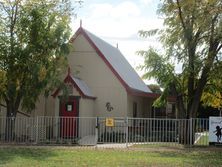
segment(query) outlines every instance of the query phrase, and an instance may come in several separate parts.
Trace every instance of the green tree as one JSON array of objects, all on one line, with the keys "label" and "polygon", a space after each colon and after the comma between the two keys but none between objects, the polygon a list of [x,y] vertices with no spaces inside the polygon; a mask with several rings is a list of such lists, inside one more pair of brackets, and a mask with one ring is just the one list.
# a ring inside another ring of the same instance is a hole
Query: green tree
[{"label": "green tree", "polygon": [[162,93],[160,86],[156,84],[149,84],[148,86],[149,88],[153,93],[160,94]]},{"label": "green tree", "polygon": [[70,29],[69,24],[73,11],[71,3],[69,0],[14,0],[10,1],[6,0],[0,0],[0,83],[0,100],[5,103],[7,107],[7,116],[9,121],[6,125],[7,133],[12,133],[5,136],[12,136],[14,125],[14,118],[15,118],[19,107],[28,111],[34,109],[36,101],[41,93],[48,93],[56,82],[55,83],[57,77],[61,71],[69,51],[69,43]]},{"label": "green tree", "polygon": [[[159,41],[163,44],[165,53],[163,54],[158,53],[155,49],[151,48],[147,51],[139,51],[138,53],[145,58],[144,64],[139,67],[147,71],[144,75],[145,78],[153,77],[157,80],[161,87],[165,88],[162,94],[158,100],[160,102],[164,102],[168,94],[169,90],[173,91],[175,96],[177,97],[177,107],[180,113],[180,118],[195,118],[197,114],[198,109],[203,93],[211,88],[213,83],[221,83],[221,79],[218,75],[222,69],[221,53],[222,43],[222,0],[163,0],[159,7],[158,13],[164,20],[164,28],[161,30],[138,31],[142,37],[147,37],[155,34],[159,35]],[[175,73],[175,67],[176,63],[182,64],[182,73]],[[155,103],[159,105],[164,103]]]},{"label": "green tree", "polygon": [[219,110],[222,110],[222,80],[217,79],[216,81],[214,78],[214,80],[209,83],[211,84],[207,84],[202,95],[201,100],[202,101],[204,106],[209,106],[215,108]]}]

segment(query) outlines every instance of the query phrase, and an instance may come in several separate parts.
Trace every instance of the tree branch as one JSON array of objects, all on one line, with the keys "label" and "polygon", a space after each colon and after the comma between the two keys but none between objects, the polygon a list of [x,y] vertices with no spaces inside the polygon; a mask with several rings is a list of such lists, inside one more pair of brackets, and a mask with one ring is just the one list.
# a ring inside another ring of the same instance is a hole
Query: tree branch
[{"label": "tree branch", "polygon": [[218,53],[222,47],[222,44],[220,44],[217,49],[216,52]]},{"label": "tree branch", "polygon": [[179,11],[179,15],[182,25],[183,29],[186,30],[186,28],[184,20],[182,16],[182,11],[180,5],[179,0],[175,1],[177,2],[178,9]]},{"label": "tree branch", "polygon": [[200,27],[194,36],[194,42],[197,43],[197,42],[200,38],[199,37],[201,33],[201,30]]},{"label": "tree branch", "polygon": [[18,11],[18,5],[19,1],[16,1],[15,7],[15,11],[13,23],[15,26],[16,23]]},{"label": "tree branch", "polygon": [[215,15],[212,19],[210,31],[210,43],[214,43],[214,35],[215,27],[215,23],[217,19],[218,15]]},{"label": "tree branch", "polygon": [[7,9],[3,2],[0,2],[0,6],[1,5],[3,10],[9,15],[10,15],[9,9]]},{"label": "tree branch", "polygon": [[[11,8],[12,13],[11,11],[10,24],[11,24],[10,27],[10,43],[11,47],[10,45],[11,52],[11,56],[15,55],[14,54],[14,30],[17,18],[18,10],[18,5],[19,1],[15,1],[15,3],[12,7],[11,5],[12,10]],[[14,62],[13,58],[12,57],[10,64],[11,63],[12,66]]]}]

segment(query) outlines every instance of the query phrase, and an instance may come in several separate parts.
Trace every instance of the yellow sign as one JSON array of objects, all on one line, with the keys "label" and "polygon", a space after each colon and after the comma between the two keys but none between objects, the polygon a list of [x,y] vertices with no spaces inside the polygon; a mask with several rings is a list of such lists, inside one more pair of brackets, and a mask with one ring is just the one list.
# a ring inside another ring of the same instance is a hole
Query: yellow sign
[{"label": "yellow sign", "polygon": [[106,126],[109,127],[113,127],[114,125],[114,119],[112,118],[106,118]]}]

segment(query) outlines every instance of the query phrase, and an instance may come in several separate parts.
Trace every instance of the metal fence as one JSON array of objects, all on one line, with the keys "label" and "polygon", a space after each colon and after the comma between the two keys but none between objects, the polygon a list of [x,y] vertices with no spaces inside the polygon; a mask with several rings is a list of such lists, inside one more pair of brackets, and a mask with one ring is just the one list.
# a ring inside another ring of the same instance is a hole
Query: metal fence
[{"label": "metal fence", "polygon": [[100,118],[90,117],[43,117],[25,118],[27,117],[10,118],[0,117],[0,143],[47,144],[61,144],[84,145],[90,145],[119,144],[125,144],[126,146],[134,144],[148,144],[181,145],[208,145],[209,127],[209,120],[200,118],[194,119],[166,119],[144,118],[108,118],[110,119],[99,117]]}]

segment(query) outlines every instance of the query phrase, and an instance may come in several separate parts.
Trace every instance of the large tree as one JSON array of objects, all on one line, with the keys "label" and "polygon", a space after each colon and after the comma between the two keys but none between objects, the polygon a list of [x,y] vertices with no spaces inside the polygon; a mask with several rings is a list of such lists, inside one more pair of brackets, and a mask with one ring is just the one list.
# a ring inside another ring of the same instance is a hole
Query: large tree
[{"label": "large tree", "polygon": [[[159,103],[164,102],[168,92],[174,92],[174,95],[177,96],[177,105],[181,118],[195,118],[196,116],[203,92],[206,92],[212,90],[213,86],[218,85],[215,83],[221,83],[220,71],[222,70],[222,59],[221,55],[222,41],[222,0],[163,0],[159,6],[159,14],[164,20],[164,28],[160,30],[139,31],[141,36],[146,37],[158,33],[160,42],[163,44],[164,51],[159,52],[152,48],[147,51],[139,51],[140,55],[144,56],[145,60],[144,65],[140,65],[142,69],[146,70],[144,77],[154,77],[165,90],[163,91],[162,96],[158,99]],[[182,64],[182,72],[175,72],[175,65],[178,63]],[[217,89],[220,93],[222,91]]]},{"label": "large tree", "polygon": [[69,50],[69,46],[68,42],[70,34],[70,29],[69,24],[73,10],[70,0],[0,0],[0,98],[1,102],[5,103],[7,107],[7,116],[10,123],[7,123],[7,133],[13,133],[13,122],[11,118],[15,118],[19,107],[29,111],[33,109],[38,98],[41,93],[48,92],[55,81],[64,63]]}]

